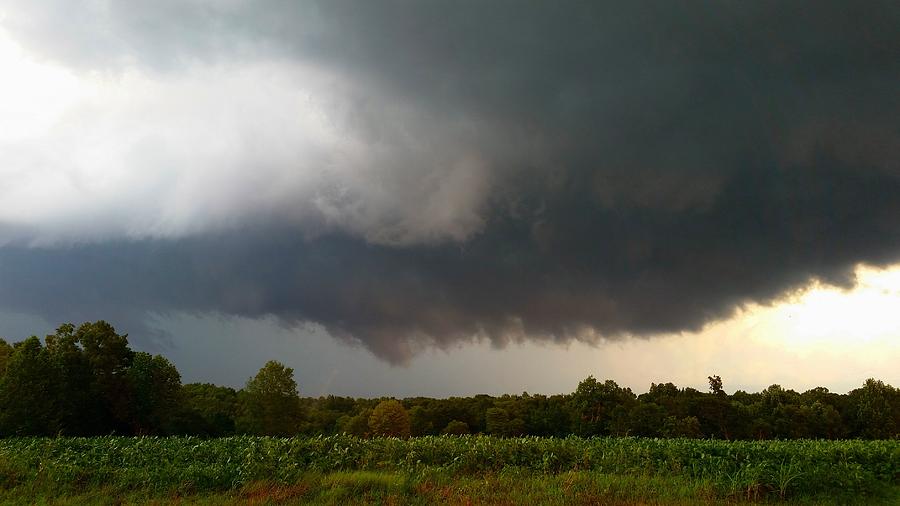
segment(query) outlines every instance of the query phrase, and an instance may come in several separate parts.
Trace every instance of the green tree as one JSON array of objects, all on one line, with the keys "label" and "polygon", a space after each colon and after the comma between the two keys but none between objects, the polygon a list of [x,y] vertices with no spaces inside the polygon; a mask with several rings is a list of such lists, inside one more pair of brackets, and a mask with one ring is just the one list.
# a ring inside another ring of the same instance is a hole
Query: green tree
[{"label": "green tree", "polygon": [[719,376],[708,376],[710,394],[702,394],[698,392],[690,397],[690,415],[696,417],[700,423],[702,432],[707,436],[718,438],[733,439],[750,430],[746,418],[742,416],[743,405],[738,402],[733,402],[724,391],[722,381]]},{"label": "green tree", "polygon": [[730,402],[727,395],[706,394],[694,403],[691,415],[696,416],[700,423],[702,432],[707,436],[729,440],[734,438],[734,427],[740,421],[739,413],[736,409],[739,404]]},{"label": "green tree", "polygon": [[4,339],[0,338],[0,377],[5,375],[8,363],[11,356],[14,350],[12,346],[7,343]]},{"label": "green tree", "polygon": [[338,423],[342,432],[359,437],[368,437],[370,434],[369,421],[372,415],[373,410],[369,408],[364,408],[359,412],[352,416],[345,416],[340,419]]},{"label": "green tree", "polygon": [[134,353],[128,346],[127,334],[118,334],[113,326],[103,320],[91,323],[84,323],[74,330],[73,339],[82,347],[84,355],[91,367],[94,382],[90,389],[104,408],[103,421],[98,428],[97,432],[111,432],[129,433],[132,429],[130,418],[133,407],[132,394],[126,375]]},{"label": "green tree", "polygon": [[382,401],[375,407],[370,416],[368,424],[372,435],[377,436],[395,437],[406,438],[410,436],[410,420],[407,412],[400,402],[392,399]]},{"label": "green tree", "polygon": [[143,352],[139,352],[134,354],[126,375],[131,389],[133,402],[130,420],[133,433],[138,435],[170,433],[180,405],[181,388],[180,375],[175,367],[164,357]]},{"label": "green tree", "polygon": [[630,415],[630,410],[626,404],[615,404],[610,411],[608,420],[606,423],[607,431],[606,433],[613,436],[626,436],[633,435],[632,431]]},{"label": "green tree", "polygon": [[51,363],[49,355],[38,338],[33,336],[16,345],[7,365],[7,370],[0,384],[0,434],[21,436],[32,435],[55,435],[59,428],[56,389],[57,375]]},{"label": "green tree", "polygon": [[623,420],[627,417],[627,413],[636,401],[636,397],[629,388],[622,388],[614,381],[610,380],[600,383],[592,375],[579,383],[576,391],[571,395],[570,403],[573,419],[572,423],[574,432],[582,436],[605,435],[622,431]]},{"label": "green tree", "polygon": [[276,361],[268,361],[253,378],[249,379],[244,389],[239,395],[241,407],[241,414],[237,422],[238,430],[245,433],[285,436],[297,433],[301,422],[300,402],[296,383],[293,377],[293,370]]},{"label": "green tree", "polygon": [[567,396],[557,395],[548,397],[541,395],[533,395],[526,400],[523,415],[526,422],[525,432],[530,435],[563,437],[571,433],[571,421],[566,406]]},{"label": "green tree", "polygon": [[179,432],[190,434],[198,434],[212,436],[227,436],[235,433],[235,419],[238,414],[238,401],[237,392],[231,388],[205,383],[191,383],[183,386],[181,390],[182,408]]},{"label": "green tree", "polygon": [[695,416],[688,416],[678,419],[672,417],[669,423],[670,431],[670,435],[673,437],[696,438],[702,438],[702,433],[699,421]]},{"label": "green tree", "polygon": [[649,437],[660,437],[668,435],[667,416],[665,410],[660,406],[652,402],[642,402],[635,405],[631,410],[629,414],[630,428],[629,435]]},{"label": "green tree", "polygon": [[651,383],[650,390],[646,393],[638,396],[639,401],[644,402],[651,402],[660,406],[666,411],[667,415],[673,416],[677,418],[681,418],[685,416],[687,407],[683,400],[682,392],[672,383]]},{"label": "green tree", "polygon": [[852,391],[849,395],[855,408],[855,425],[858,435],[865,438],[880,439],[892,438],[898,436],[898,420],[900,412],[894,413],[895,407],[900,411],[900,395],[896,389],[878,380],[870,378],[866,380],[862,387]]},{"label": "green tree", "polygon": [[506,436],[511,437],[516,437],[521,436],[525,434],[526,427],[525,423],[523,419],[518,417],[510,419],[506,427]]},{"label": "green tree", "polygon": [[430,413],[422,405],[416,405],[409,410],[409,414],[412,436],[420,436],[432,434],[434,430],[433,422],[430,419]]},{"label": "green tree", "polygon": [[508,432],[508,427],[510,418],[508,413],[504,408],[495,407],[487,410],[485,414],[486,430],[489,434],[500,436],[506,436]]},{"label": "green tree", "polygon": [[304,415],[304,422],[302,432],[308,434],[332,434],[341,432],[341,424],[356,408],[356,400],[352,398],[330,395],[322,398],[303,400],[302,410]]},{"label": "green tree", "polygon": [[512,417],[507,409],[498,407],[494,407],[487,410],[485,415],[486,427],[486,431],[490,434],[503,437],[510,437],[522,435],[525,431],[525,423],[523,419],[518,417]]},{"label": "green tree", "polygon": [[809,406],[802,407],[806,413],[804,417],[808,422],[808,433],[803,437],[834,439],[842,437],[844,432],[841,418],[839,412],[831,405],[817,400]]},{"label": "green tree", "polygon": [[55,395],[57,399],[57,414],[60,426],[60,433],[66,435],[91,435],[101,433],[104,426],[104,407],[102,399],[95,394],[95,378],[90,362],[80,346],[73,324],[63,324],[54,333],[45,337],[46,348],[52,365],[57,373],[57,383],[55,389]]},{"label": "green tree", "polygon": [[708,376],[709,385],[709,389],[711,393],[718,396],[725,395],[723,387],[723,382],[720,376],[716,375]]},{"label": "green tree", "polygon": [[470,432],[468,424],[465,422],[457,420],[451,420],[447,425],[441,432],[441,434],[448,435],[462,435],[469,434]]}]

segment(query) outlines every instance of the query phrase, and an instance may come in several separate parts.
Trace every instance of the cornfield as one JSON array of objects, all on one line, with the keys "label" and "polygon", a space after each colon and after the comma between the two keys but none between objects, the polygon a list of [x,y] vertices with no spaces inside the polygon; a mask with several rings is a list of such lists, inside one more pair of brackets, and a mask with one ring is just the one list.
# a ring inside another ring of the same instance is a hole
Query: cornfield
[{"label": "cornfield", "polygon": [[202,491],[228,490],[261,480],[287,484],[309,472],[364,471],[391,471],[407,473],[442,472],[460,475],[503,472],[512,469],[554,474],[570,471],[586,471],[614,475],[651,476],[682,476],[711,483],[722,495],[807,496],[832,492],[865,496],[900,482],[900,441],[828,441],[806,440],[780,441],[740,441],[627,438],[498,438],[486,436],[457,436],[363,439],[341,435],[306,438],[237,437],[209,439],[190,437],[15,438],[0,440],[0,488],[10,488],[29,483],[38,486],[81,488],[114,485],[125,489]]}]

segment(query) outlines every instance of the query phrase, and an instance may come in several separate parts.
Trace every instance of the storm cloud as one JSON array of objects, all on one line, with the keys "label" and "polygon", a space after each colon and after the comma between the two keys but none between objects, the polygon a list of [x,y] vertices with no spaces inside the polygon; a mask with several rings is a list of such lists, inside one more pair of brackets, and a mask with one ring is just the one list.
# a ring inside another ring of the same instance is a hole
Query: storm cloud
[{"label": "storm cloud", "polygon": [[900,261],[900,105],[896,87],[900,79],[900,7],[895,3],[704,3],[340,2],[197,2],[132,5],[87,1],[69,17],[71,3],[7,5],[0,26],[27,51],[90,85],[40,133],[0,136],[0,307],[61,321],[103,318],[129,326],[134,334],[154,337],[147,315],[186,312],[277,318],[286,325],[320,324],[334,337],[364,345],[381,358],[404,363],[424,348],[487,338],[499,346],[512,341],[593,341],[698,329],[752,302],[766,303],[816,281],[851,287],[857,264],[887,265]]}]

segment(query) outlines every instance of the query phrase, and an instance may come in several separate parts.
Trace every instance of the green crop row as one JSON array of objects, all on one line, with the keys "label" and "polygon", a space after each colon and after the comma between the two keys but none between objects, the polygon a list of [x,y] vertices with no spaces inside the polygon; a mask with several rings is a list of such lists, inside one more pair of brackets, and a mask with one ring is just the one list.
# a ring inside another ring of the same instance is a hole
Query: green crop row
[{"label": "green crop row", "polygon": [[131,490],[198,492],[233,489],[259,480],[288,484],[309,472],[362,471],[395,471],[407,473],[445,472],[460,475],[496,473],[511,469],[553,474],[568,471],[588,471],[614,475],[679,476],[713,483],[723,495],[799,497],[841,493],[864,497],[900,483],[900,441],[824,441],[812,440],[731,442],[718,440],[628,438],[499,438],[484,436],[361,439],[342,435],[305,438],[232,437],[222,439],[127,437],[65,438],[14,438],[0,440],[0,489],[10,489],[23,486],[80,489],[109,485]]}]

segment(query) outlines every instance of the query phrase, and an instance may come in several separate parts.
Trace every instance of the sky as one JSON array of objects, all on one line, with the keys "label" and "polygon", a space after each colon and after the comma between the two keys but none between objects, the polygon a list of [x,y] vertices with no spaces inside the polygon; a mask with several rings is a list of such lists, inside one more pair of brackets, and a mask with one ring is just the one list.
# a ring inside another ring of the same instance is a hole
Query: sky
[{"label": "sky", "polygon": [[900,31],[900,6],[895,2],[696,2],[538,2],[165,0],[149,2],[0,1],[0,334],[11,340],[48,333],[60,323],[105,319],[127,334],[135,348],[167,355],[185,379],[240,386],[269,358],[294,367],[302,393],[383,396],[569,392],[588,374],[645,391],[651,381],[703,388],[708,374],[720,374],[727,389],[757,390],[775,382],[798,390],[820,385],[845,392],[872,376],[900,385],[900,261]]}]

